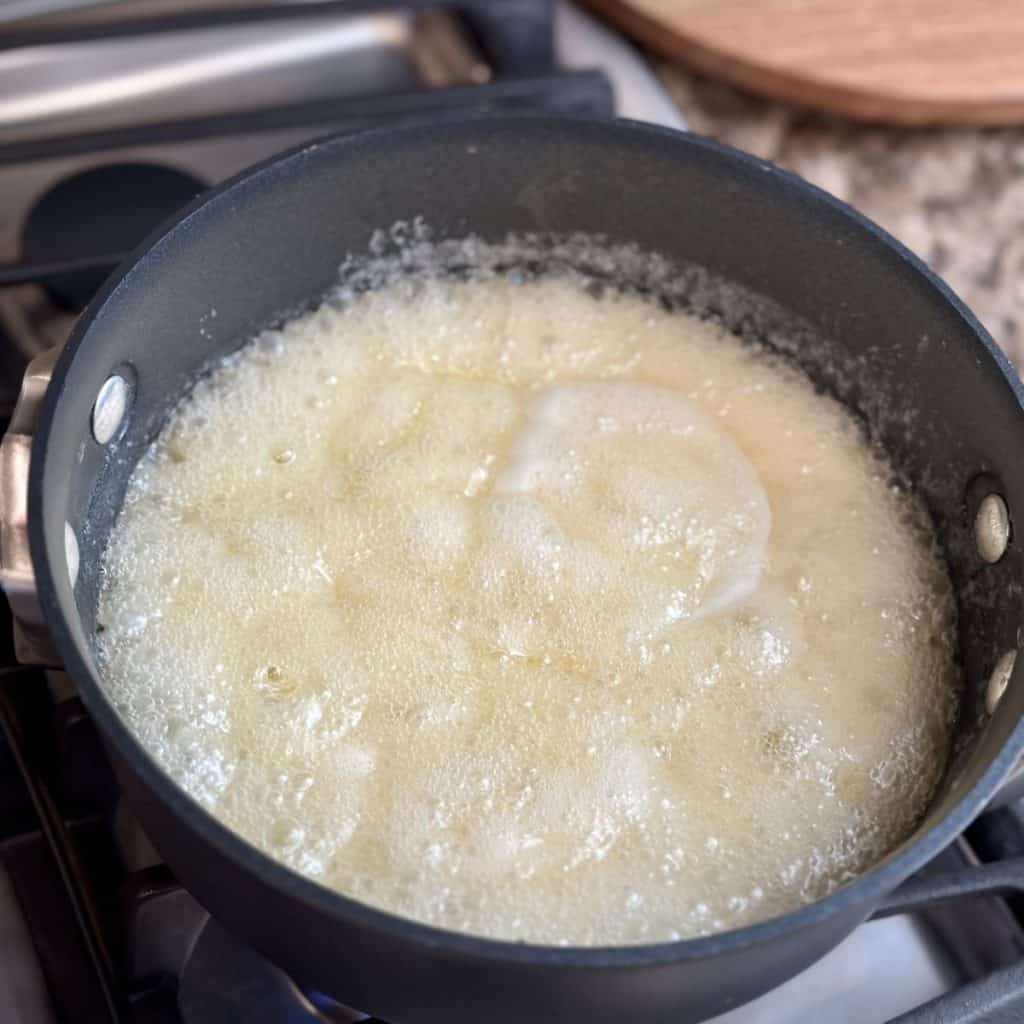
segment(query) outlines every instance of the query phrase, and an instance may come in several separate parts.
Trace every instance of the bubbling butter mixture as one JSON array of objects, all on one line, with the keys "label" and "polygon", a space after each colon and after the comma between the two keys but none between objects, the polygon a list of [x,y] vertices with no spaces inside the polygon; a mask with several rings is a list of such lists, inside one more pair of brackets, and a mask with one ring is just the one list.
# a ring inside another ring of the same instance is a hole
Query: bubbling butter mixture
[{"label": "bubbling butter mixture", "polygon": [[136,469],[105,560],[98,645],[106,688],[141,741],[188,792],[230,827],[292,868],[361,901],[440,926],[495,937],[553,944],[625,944],[699,935],[751,923],[817,898],[859,874],[906,836],[923,811],[945,764],[957,695],[951,587],[916,501],[898,487],[846,412],[795,370],[711,324],[611,290],[598,299],[571,275],[517,280],[500,277],[399,282],[311,313],[259,338],[196,387]]}]

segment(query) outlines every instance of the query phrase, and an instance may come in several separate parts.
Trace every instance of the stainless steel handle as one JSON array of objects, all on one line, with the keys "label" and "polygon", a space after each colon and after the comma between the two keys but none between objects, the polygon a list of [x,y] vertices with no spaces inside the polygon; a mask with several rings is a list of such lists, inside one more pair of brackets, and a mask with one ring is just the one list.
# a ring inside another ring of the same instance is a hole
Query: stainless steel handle
[{"label": "stainless steel handle", "polygon": [[105,6],[123,1],[121,0],[7,0],[0,8],[0,22],[8,22],[45,16],[56,15],[83,8]]},{"label": "stainless steel handle", "polygon": [[8,599],[14,619],[15,652],[19,661],[24,664],[58,667],[60,663],[52,644],[39,603],[34,569],[31,557],[28,530],[28,487],[32,443],[40,409],[60,349],[55,347],[37,356],[28,366],[9,427],[0,444],[0,584]]}]

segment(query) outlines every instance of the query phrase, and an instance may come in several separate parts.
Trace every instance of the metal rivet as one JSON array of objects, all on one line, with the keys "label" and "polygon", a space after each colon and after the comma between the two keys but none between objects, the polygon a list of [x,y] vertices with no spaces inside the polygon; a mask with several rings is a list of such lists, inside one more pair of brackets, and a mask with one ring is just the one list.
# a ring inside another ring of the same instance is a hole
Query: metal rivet
[{"label": "metal rivet", "polygon": [[70,524],[66,520],[64,529],[65,541],[65,549],[68,572],[72,588],[76,585],[80,561],[79,547],[75,533]]},{"label": "metal rivet", "polygon": [[1005,552],[1009,542],[1011,529],[1008,510],[1005,502],[1000,495],[994,493],[986,496],[981,502],[976,513],[974,526],[976,543],[979,554],[987,563],[997,563]]},{"label": "metal rivet", "polygon": [[128,405],[129,388],[125,378],[113,373],[103,384],[96,399],[92,413],[92,431],[97,442],[104,445],[114,439],[121,427]]},{"label": "metal rivet", "polygon": [[993,670],[988,683],[985,696],[985,711],[990,715],[994,713],[1007,688],[1015,663],[1017,651],[1009,651],[1002,656]]}]

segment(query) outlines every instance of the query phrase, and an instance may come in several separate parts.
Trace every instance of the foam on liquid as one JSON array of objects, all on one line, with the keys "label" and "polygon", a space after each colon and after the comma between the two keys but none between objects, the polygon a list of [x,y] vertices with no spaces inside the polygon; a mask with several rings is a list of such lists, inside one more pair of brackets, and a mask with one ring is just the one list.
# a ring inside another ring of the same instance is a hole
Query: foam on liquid
[{"label": "foam on liquid", "polygon": [[260,338],[196,388],[136,470],[106,558],[98,643],[105,682],[122,715],[170,774],[226,824],[291,867],[364,902],[448,928],[539,943],[622,944],[691,936],[743,925],[815,899],[860,873],[908,834],[925,807],[945,762],[955,705],[951,588],[914,500],[898,488],[840,405],[816,393],[801,375],[713,326],[622,294],[595,299],[571,278],[401,283],[359,297],[345,311],[324,307]]}]

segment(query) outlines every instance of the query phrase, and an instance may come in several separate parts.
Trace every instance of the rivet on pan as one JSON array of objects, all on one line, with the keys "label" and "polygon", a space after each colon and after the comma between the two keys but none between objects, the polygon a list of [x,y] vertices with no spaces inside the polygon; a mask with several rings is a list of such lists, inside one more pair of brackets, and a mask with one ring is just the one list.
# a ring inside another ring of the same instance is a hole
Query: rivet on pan
[{"label": "rivet on pan", "polygon": [[105,445],[117,436],[127,411],[129,391],[128,385],[123,377],[113,373],[103,384],[94,403],[92,414],[92,429],[94,437],[99,444]]},{"label": "rivet on pan", "polygon": [[994,713],[1007,688],[1014,666],[1017,655],[1016,650],[1011,650],[1003,655],[997,663],[990,676],[985,695],[985,711],[990,715]]},{"label": "rivet on pan", "polygon": [[987,563],[997,563],[1005,552],[1009,542],[1011,529],[1008,510],[1005,502],[1000,495],[993,493],[986,496],[981,502],[976,513],[974,525],[976,545],[980,555]]},{"label": "rivet on pan", "polygon": [[72,588],[76,585],[80,561],[79,548],[76,535],[70,524],[66,520],[64,529],[65,541],[65,549],[68,572]]}]

